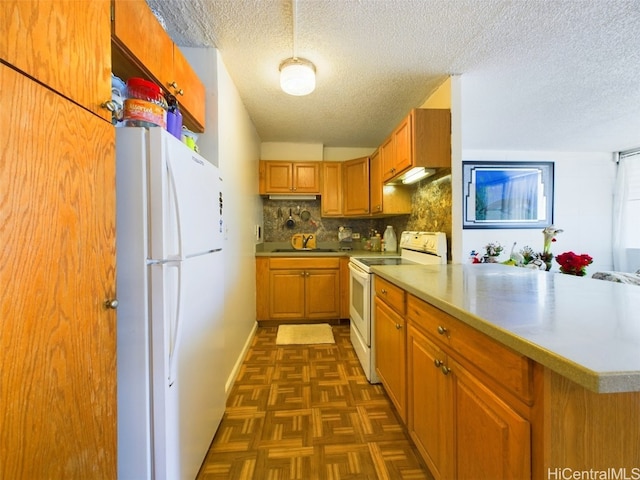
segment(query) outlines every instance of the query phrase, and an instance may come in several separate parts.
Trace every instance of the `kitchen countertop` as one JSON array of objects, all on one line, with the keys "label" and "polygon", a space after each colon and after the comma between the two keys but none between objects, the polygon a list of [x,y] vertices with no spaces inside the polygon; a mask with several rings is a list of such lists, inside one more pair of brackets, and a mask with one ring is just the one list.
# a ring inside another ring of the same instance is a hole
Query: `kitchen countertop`
[{"label": "kitchen countertop", "polygon": [[457,318],[505,345],[584,387],[597,393],[640,392],[640,287],[594,279],[495,264],[404,266],[385,266],[373,267],[374,273],[392,282],[408,292]]}]

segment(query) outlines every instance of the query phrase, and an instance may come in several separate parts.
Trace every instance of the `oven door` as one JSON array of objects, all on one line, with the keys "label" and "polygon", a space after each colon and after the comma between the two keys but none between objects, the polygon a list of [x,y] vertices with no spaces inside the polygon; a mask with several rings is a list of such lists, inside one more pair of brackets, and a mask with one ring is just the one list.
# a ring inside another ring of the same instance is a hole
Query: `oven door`
[{"label": "oven door", "polygon": [[358,267],[352,263],[349,263],[350,275],[349,309],[351,325],[356,329],[367,346],[371,346],[370,324],[371,312],[371,275]]}]

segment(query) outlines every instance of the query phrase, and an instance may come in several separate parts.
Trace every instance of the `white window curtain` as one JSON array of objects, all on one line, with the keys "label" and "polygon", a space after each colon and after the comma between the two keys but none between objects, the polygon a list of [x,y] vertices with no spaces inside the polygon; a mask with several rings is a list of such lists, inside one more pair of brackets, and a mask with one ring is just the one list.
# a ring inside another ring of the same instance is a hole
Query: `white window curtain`
[{"label": "white window curtain", "polygon": [[640,149],[632,151],[620,153],[614,198],[613,241],[613,254],[614,270],[624,272],[634,272],[640,269]]}]

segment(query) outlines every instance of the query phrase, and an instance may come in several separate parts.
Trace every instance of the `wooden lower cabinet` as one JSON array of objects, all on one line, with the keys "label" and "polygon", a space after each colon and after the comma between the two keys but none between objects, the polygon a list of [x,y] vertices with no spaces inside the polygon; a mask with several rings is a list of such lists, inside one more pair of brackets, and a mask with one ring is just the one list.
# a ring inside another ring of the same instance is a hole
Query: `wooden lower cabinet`
[{"label": "wooden lower cabinet", "polygon": [[441,371],[437,365],[444,361],[446,355],[413,326],[407,326],[408,389],[408,415],[407,424],[409,433],[436,480],[454,478],[454,463],[452,462],[454,449],[452,420],[453,416],[453,384]]},{"label": "wooden lower cabinet", "polygon": [[408,324],[408,431],[436,479],[531,479],[531,439],[529,422],[513,409],[483,383],[482,379],[471,373],[416,328]]},{"label": "wooden lower cabinet", "polygon": [[406,389],[405,319],[378,297],[376,297],[375,306],[376,369],[381,381],[401,418],[406,422],[407,414]]},{"label": "wooden lower cabinet", "polygon": [[495,479],[531,479],[531,430],[529,421],[521,416],[483,383],[481,379],[473,375],[453,359],[447,358],[448,377],[453,384],[452,401],[454,407],[453,424],[455,447],[455,477],[460,480]]},{"label": "wooden lower cabinet", "polygon": [[299,320],[340,319],[342,308],[340,257],[330,257],[311,258],[307,257],[289,257],[267,258],[257,258],[257,320]]}]

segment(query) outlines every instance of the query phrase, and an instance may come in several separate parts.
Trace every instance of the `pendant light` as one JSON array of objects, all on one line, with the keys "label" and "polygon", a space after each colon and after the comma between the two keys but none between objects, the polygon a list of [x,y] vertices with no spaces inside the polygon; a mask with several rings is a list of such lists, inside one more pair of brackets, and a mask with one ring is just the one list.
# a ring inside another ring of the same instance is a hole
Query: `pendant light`
[{"label": "pendant light", "polygon": [[280,84],[281,88],[285,93],[296,96],[302,96],[307,95],[314,91],[316,82],[315,77],[315,66],[308,60],[296,56],[296,37],[297,15],[297,0],[292,0],[293,32],[293,56],[283,61],[280,65]]}]

